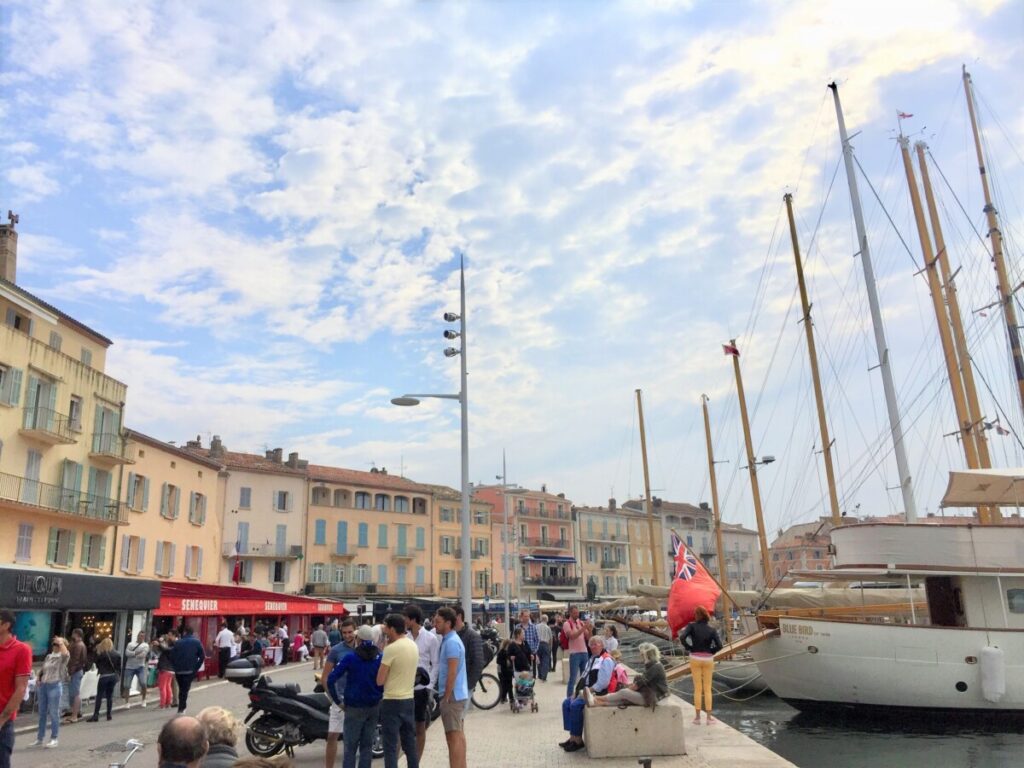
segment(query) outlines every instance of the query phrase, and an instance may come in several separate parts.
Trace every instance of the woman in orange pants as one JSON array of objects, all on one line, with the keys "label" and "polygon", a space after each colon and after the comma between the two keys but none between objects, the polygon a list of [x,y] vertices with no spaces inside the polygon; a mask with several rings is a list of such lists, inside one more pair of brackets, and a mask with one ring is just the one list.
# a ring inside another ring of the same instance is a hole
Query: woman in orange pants
[{"label": "woman in orange pants", "polygon": [[701,721],[700,714],[702,710],[706,713],[706,721],[709,726],[717,721],[711,716],[712,702],[712,680],[714,669],[714,654],[723,647],[716,629],[709,624],[710,614],[702,605],[695,608],[695,620],[688,624],[679,638],[690,653],[690,666],[694,684],[694,704],[696,715],[693,722],[699,725]]}]

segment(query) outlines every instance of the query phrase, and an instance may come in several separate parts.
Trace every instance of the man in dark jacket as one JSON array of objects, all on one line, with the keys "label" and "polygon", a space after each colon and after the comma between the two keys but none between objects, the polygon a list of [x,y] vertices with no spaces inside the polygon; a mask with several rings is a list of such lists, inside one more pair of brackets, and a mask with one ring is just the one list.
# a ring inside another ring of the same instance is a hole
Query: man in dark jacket
[{"label": "man in dark jacket", "polygon": [[182,636],[174,645],[169,652],[179,690],[178,701],[178,714],[183,713],[186,707],[189,690],[197,672],[205,662],[205,652],[199,640],[195,638],[191,627],[186,626]]},{"label": "man in dark jacket", "polygon": [[383,695],[383,688],[376,683],[381,661],[381,653],[374,643],[372,629],[364,624],[356,632],[357,646],[353,652],[346,655],[333,667],[327,679],[325,689],[333,701],[340,706],[336,683],[345,676],[344,697],[345,716],[343,725],[344,765],[354,766],[358,755],[358,768],[372,768],[372,745],[379,717],[380,702]]},{"label": "man in dark jacket", "polygon": [[464,611],[461,606],[453,606],[456,613],[456,622],[455,626],[456,632],[463,644],[466,651],[467,680],[471,697],[484,670],[485,657],[484,656],[483,641],[479,633],[466,624]]}]

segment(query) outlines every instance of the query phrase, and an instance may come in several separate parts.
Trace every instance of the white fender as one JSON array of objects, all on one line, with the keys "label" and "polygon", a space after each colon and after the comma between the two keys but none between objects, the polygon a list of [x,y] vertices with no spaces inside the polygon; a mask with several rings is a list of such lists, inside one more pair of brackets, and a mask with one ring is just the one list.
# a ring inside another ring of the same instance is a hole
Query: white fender
[{"label": "white fender", "polygon": [[1006,692],[1006,677],[1005,660],[1003,650],[997,647],[985,646],[980,653],[980,663],[982,694],[985,700],[995,703],[999,702]]}]

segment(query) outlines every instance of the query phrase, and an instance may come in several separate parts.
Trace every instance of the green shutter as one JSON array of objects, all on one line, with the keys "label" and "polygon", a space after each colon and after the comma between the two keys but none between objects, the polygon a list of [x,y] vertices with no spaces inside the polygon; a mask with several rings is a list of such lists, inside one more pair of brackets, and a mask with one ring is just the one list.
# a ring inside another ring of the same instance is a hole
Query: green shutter
[{"label": "green shutter", "polygon": [[83,542],[80,563],[81,568],[87,568],[89,564],[89,554],[91,546],[92,538],[91,534],[83,534]]},{"label": "green shutter", "polygon": [[99,505],[100,503],[96,497],[98,495],[96,486],[97,482],[97,470],[93,467],[89,467],[88,486],[88,493],[89,495],[87,508],[89,516],[95,516],[99,514]]},{"label": "green shutter", "polygon": [[168,516],[168,484],[164,482],[161,489],[161,504],[160,513],[162,517],[167,518]]},{"label": "green shutter", "polygon": [[196,492],[192,491],[189,498],[189,522],[195,522],[197,514],[197,503]]},{"label": "green shutter", "polygon": [[99,452],[102,447],[102,406],[98,405],[95,406],[93,430],[93,452]]},{"label": "green shutter", "polygon": [[180,514],[180,506],[181,492],[179,488],[175,494],[174,502],[173,519],[177,519]]},{"label": "green shutter", "polygon": [[105,541],[106,543],[105,535],[101,535],[97,538],[99,538],[99,568],[105,568]]},{"label": "green shutter", "polygon": [[58,537],[58,529],[54,527],[50,527],[49,532],[46,559],[47,564],[51,565],[55,563],[56,550]]},{"label": "green shutter", "polygon": [[142,492],[143,496],[141,509],[144,512],[148,511],[149,487],[149,482],[150,482],[148,477],[143,477],[143,485]]},{"label": "green shutter", "polygon": [[36,402],[39,385],[39,380],[30,374],[26,391],[26,404],[23,423],[25,427],[34,427],[36,423]]},{"label": "green shutter", "polygon": [[126,502],[129,508],[134,508],[135,496],[135,480],[136,476],[133,472],[129,472],[127,482],[127,489]]},{"label": "green shutter", "polygon": [[69,542],[67,552],[67,558],[64,564],[70,566],[74,560],[76,537],[76,533],[73,531],[69,531]]}]

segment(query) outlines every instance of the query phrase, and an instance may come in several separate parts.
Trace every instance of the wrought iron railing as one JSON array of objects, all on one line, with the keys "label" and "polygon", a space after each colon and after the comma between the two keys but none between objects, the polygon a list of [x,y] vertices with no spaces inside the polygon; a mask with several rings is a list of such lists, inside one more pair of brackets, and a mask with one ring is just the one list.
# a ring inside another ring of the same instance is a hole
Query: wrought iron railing
[{"label": "wrought iron railing", "polygon": [[49,484],[27,478],[0,472],[0,498],[68,515],[73,517],[89,519],[115,524],[124,524],[128,522],[128,513],[126,504],[115,499]]},{"label": "wrought iron railing", "polygon": [[73,442],[78,439],[72,428],[72,424],[68,416],[49,408],[33,406],[24,407],[23,424],[24,429],[46,433],[62,441]]}]

